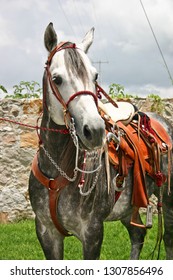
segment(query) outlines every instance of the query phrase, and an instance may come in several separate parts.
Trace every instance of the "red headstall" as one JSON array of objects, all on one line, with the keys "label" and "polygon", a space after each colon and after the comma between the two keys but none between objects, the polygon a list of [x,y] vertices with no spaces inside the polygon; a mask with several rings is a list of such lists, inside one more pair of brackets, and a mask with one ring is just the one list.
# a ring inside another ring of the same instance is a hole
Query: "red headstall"
[{"label": "red headstall", "polygon": [[60,43],[53,49],[49,55],[47,62],[47,64],[51,65],[50,64],[52,59],[56,52],[58,52],[64,49],[71,48],[77,48],[76,45],[77,44],[72,43],[68,45],[66,44],[69,42],[62,42]]},{"label": "red headstall", "polygon": [[[62,104],[64,112],[64,118],[66,126],[68,126],[66,118],[68,114],[69,119],[70,117],[70,115],[68,109],[69,103],[77,97],[81,95],[89,95],[93,97],[96,104],[97,107],[98,105],[98,99],[97,101],[98,95],[93,93],[94,92],[88,91],[86,90],[77,92],[72,95],[67,102],[65,102],[62,96],[54,82],[53,83],[52,77],[50,71],[50,67],[53,56],[58,52],[65,49],[70,48],[77,48],[75,44],[67,44],[67,42],[62,42],[54,48],[50,54],[46,63],[46,72],[49,83],[52,91],[55,96],[60,103]],[[46,82],[44,78],[43,90],[44,100],[47,89]]]}]

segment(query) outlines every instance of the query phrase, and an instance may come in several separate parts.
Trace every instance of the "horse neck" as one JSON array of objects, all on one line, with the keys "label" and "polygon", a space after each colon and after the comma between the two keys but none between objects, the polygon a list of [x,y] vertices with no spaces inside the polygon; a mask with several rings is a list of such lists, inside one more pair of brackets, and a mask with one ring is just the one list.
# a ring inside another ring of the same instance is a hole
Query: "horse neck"
[{"label": "horse neck", "polygon": [[[50,117],[49,113],[47,111],[43,113],[43,117],[42,119],[41,126],[47,128],[47,130],[45,131],[41,131],[40,136],[42,144],[43,147],[44,145],[44,151],[42,147],[40,147],[39,160],[39,164],[43,173],[44,173],[48,176],[53,178],[59,175],[59,171],[57,169],[48,157],[47,155],[49,154],[51,158],[56,164],[60,166],[62,170],[64,170],[67,174],[74,170],[75,166],[75,147],[71,138],[70,134],[66,134],[59,132],[55,132],[48,129],[54,129],[59,130],[66,129],[66,127],[64,126],[60,126],[54,123]],[[46,155],[45,151],[46,149],[47,153]]]}]

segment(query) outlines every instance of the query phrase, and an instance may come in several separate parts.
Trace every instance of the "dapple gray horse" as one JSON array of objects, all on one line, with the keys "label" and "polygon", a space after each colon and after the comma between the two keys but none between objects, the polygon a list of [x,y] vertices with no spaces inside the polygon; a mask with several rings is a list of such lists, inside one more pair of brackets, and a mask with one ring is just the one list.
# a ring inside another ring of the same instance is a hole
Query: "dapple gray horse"
[{"label": "dapple gray horse", "polygon": [[[82,243],[84,259],[99,259],[103,236],[103,221],[121,220],[128,230],[131,241],[131,259],[138,259],[147,229],[136,227],[130,224],[132,209],[131,201],[133,184],[133,168],[130,168],[126,181],[126,185],[118,201],[114,202],[115,192],[113,180],[117,174],[117,170],[110,164],[110,170],[111,182],[109,191],[107,186],[106,155],[103,148],[106,140],[105,131],[105,124],[98,111],[96,93],[96,82],[98,74],[88,58],[87,52],[93,41],[94,28],[88,32],[81,43],[76,45],[68,42],[58,45],[58,38],[51,22],[47,28],[44,36],[45,46],[48,51],[49,56],[43,80],[44,95],[43,99],[44,107],[41,125],[45,129],[40,131],[40,146],[37,156],[38,167],[43,176],[49,179],[50,188],[44,186],[41,180],[31,171],[29,182],[29,191],[31,203],[35,214],[36,229],[37,235],[45,255],[46,259],[63,259],[63,244],[65,236],[56,228],[50,214],[49,205],[49,193],[51,189],[51,181],[56,178],[65,178],[66,183],[59,194],[56,212],[58,222],[62,228],[76,236]],[[173,260],[173,188],[171,184],[171,195],[169,195],[165,183],[163,197],[164,231],[164,240],[167,258]],[[158,190],[151,178],[147,176],[148,195],[157,194]],[[173,133],[172,128],[162,117],[158,118],[172,139]],[[162,170],[167,175],[167,155],[162,158]]]}]

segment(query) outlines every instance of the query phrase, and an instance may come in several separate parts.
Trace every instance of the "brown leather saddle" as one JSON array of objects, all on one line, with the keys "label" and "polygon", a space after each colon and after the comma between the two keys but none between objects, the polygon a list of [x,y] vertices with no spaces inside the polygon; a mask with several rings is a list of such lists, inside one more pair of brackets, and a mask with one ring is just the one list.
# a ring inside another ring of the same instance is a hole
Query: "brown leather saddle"
[{"label": "brown leather saddle", "polygon": [[[131,224],[143,227],[143,225],[137,223],[137,214],[140,207],[148,208],[150,212],[148,193],[147,195],[145,177],[147,173],[155,182],[159,188],[167,179],[168,185],[168,191],[170,188],[171,156],[172,143],[169,136],[161,124],[154,119],[150,118],[145,114],[141,112],[134,112],[133,117],[131,114],[131,105],[129,108],[129,123],[127,120],[127,114],[124,114],[125,122],[117,119],[116,124],[111,116],[107,114],[108,110],[104,110],[104,106],[101,106],[100,111],[101,116],[105,120],[107,135],[110,133],[116,138],[112,137],[108,144],[109,159],[118,171],[118,175],[116,178],[116,185],[121,189],[124,181],[128,174],[129,168],[133,166],[133,187],[132,200],[131,202],[134,208],[132,216]],[[162,172],[160,166],[161,154],[168,154],[168,173],[166,177]],[[146,227],[152,227],[150,220]],[[118,109],[114,107],[114,111]]]}]

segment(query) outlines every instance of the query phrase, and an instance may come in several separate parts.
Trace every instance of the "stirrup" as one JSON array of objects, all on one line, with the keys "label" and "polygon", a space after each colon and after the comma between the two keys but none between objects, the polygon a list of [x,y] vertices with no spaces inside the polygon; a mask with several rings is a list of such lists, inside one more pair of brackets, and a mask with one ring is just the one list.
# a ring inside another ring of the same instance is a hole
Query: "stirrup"
[{"label": "stirrup", "polygon": [[139,223],[137,219],[139,210],[139,208],[135,206],[134,207],[132,215],[130,224],[134,226],[136,226],[142,228],[148,228],[148,229],[152,228],[152,207],[151,205],[147,205],[146,221],[146,224],[145,225],[141,223]]}]

